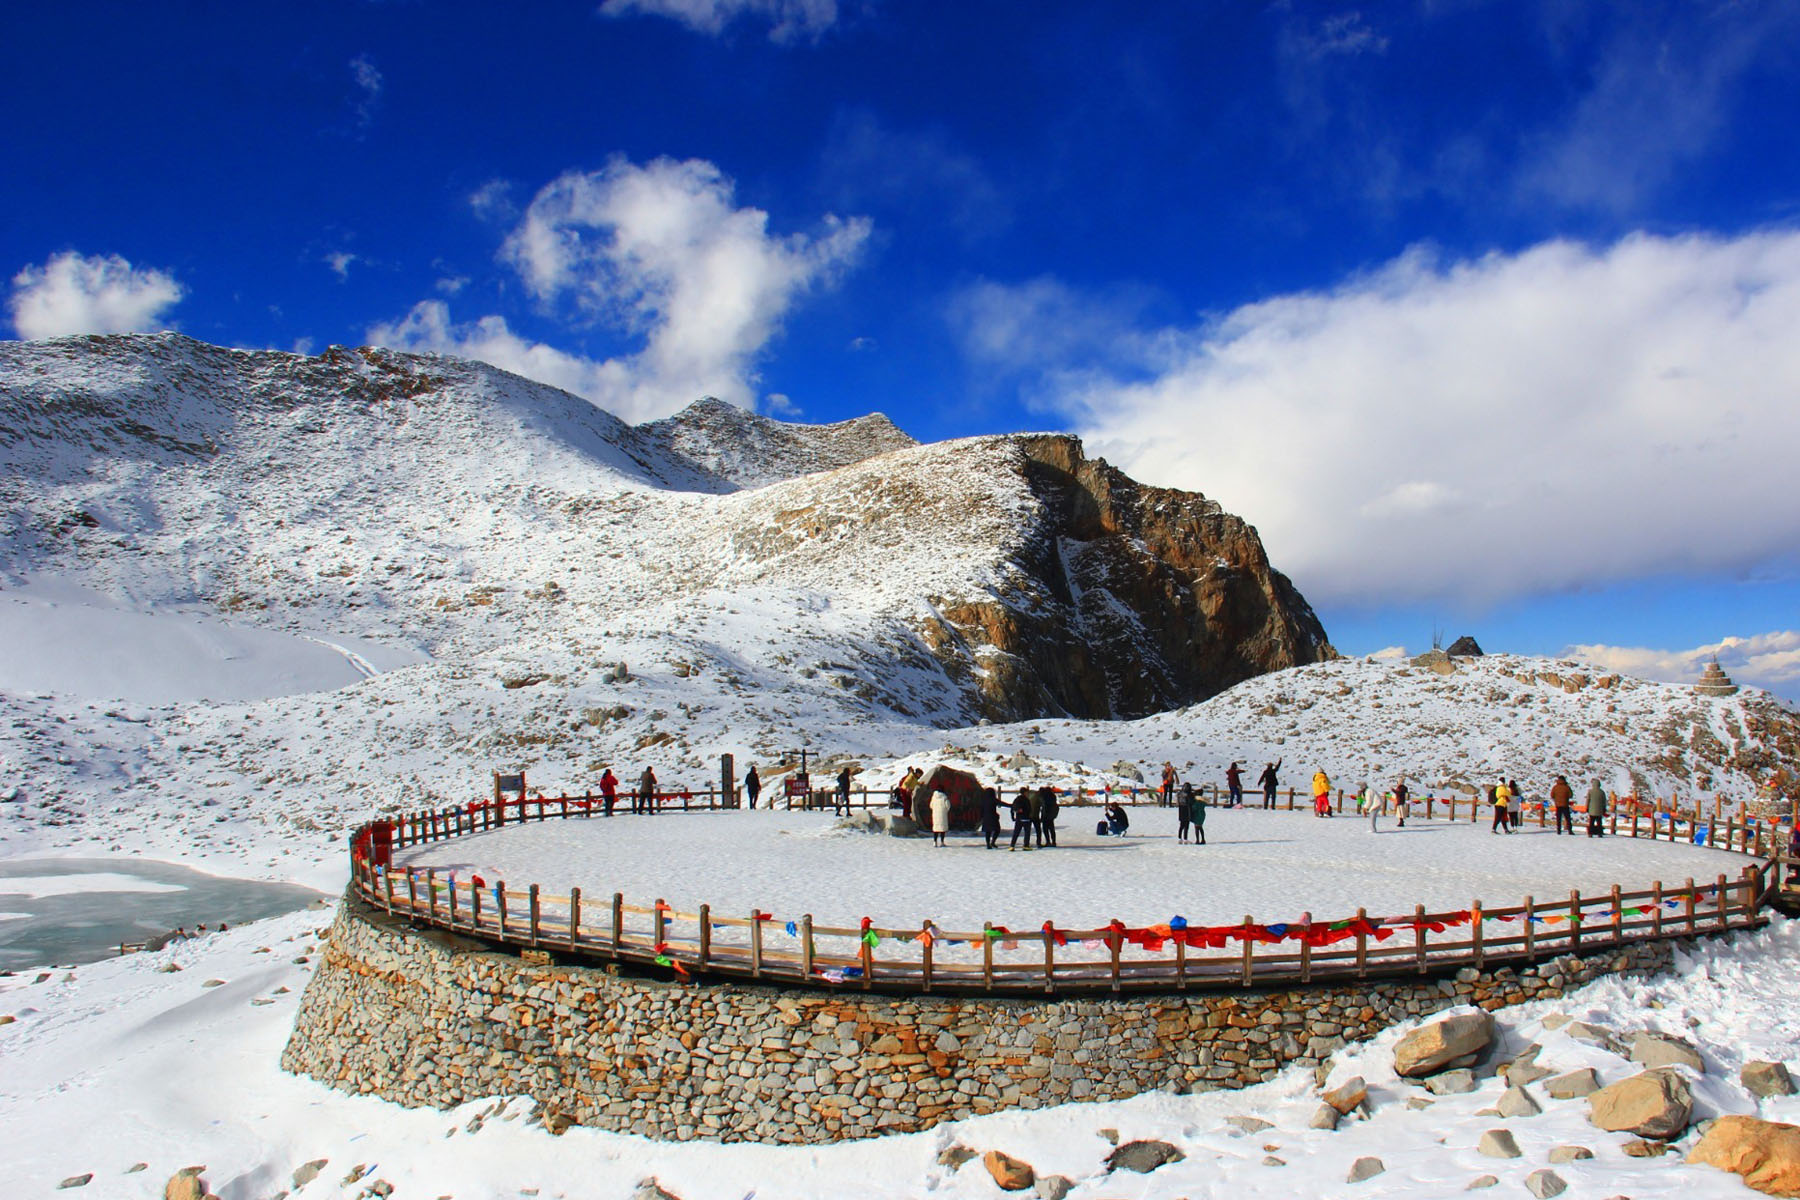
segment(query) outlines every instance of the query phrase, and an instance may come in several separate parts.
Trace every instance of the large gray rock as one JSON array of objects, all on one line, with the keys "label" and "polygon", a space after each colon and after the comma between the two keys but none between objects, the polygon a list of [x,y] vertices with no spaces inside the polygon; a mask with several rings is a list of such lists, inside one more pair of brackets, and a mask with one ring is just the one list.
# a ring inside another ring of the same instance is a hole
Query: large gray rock
[{"label": "large gray rock", "polygon": [[1465,1094],[1475,1090],[1477,1083],[1474,1072],[1465,1068],[1441,1072],[1427,1077],[1422,1081],[1426,1089],[1437,1095]]},{"label": "large gray rock", "polygon": [[1658,1068],[1646,1071],[1593,1093],[1588,1098],[1590,1107],[1589,1120],[1604,1130],[1629,1132],[1644,1138],[1672,1139],[1686,1128],[1692,1109],[1693,1098],[1686,1081],[1674,1069]]},{"label": "large gray rock", "polygon": [[1520,1086],[1535,1082],[1552,1074],[1551,1070],[1536,1063],[1535,1058],[1541,1050],[1541,1046],[1535,1043],[1512,1060],[1499,1068],[1498,1074],[1507,1081],[1509,1085]]},{"label": "large gray rock", "polygon": [[1106,1164],[1109,1171],[1129,1171],[1142,1174],[1147,1174],[1169,1163],[1181,1161],[1186,1157],[1184,1153],[1171,1144],[1157,1140],[1138,1140],[1121,1145],[1107,1157]]},{"label": "large gray rock", "polygon": [[1385,1165],[1380,1158],[1371,1156],[1363,1156],[1355,1160],[1346,1178],[1346,1182],[1353,1183],[1364,1181],[1385,1172]]},{"label": "large gray rock", "polygon": [[1740,1081],[1746,1089],[1759,1098],[1768,1098],[1795,1094],[1796,1088],[1784,1063],[1759,1060],[1753,1060],[1745,1064],[1740,1073]]},{"label": "large gray rock", "polygon": [[1042,1200],[1063,1200],[1073,1188],[1074,1183],[1069,1177],[1061,1175],[1039,1176],[1034,1187],[1037,1194]]},{"label": "large gray rock", "polygon": [[1484,1051],[1493,1041],[1495,1024],[1490,1013],[1478,1011],[1456,1014],[1420,1027],[1403,1036],[1395,1047],[1395,1069],[1398,1074],[1408,1077],[1426,1076],[1460,1058]]},{"label": "large gray rock", "polygon": [[1567,1190],[1567,1183],[1553,1171],[1546,1168],[1534,1171],[1525,1178],[1525,1187],[1539,1200],[1547,1200]]},{"label": "large gray rock", "polygon": [[319,1158],[308,1162],[295,1169],[291,1177],[293,1190],[299,1190],[318,1177],[323,1168],[328,1164],[329,1160],[325,1158]]},{"label": "large gray rock", "polygon": [[1502,1117],[1514,1118],[1535,1116],[1542,1112],[1541,1108],[1523,1087],[1513,1086],[1508,1088],[1496,1105],[1497,1110]]},{"label": "large gray rock", "polygon": [[1328,1131],[1336,1129],[1341,1119],[1341,1114],[1328,1103],[1322,1103],[1315,1112],[1309,1123],[1309,1128]]},{"label": "large gray rock", "polygon": [[1600,1089],[1597,1073],[1591,1068],[1581,1068],[1548,1080],[1543,1086],[1546,1093],[1554,1099],[1570,1099],[1590,1095]]},{"label": "large gray rock", "polygon": [[1584,1022],[1570,1022],[1564,1028],[1564,1032],[1571,1038],[1616,1054],[1624,1054],[1624,1048],[1610,1030],[1600,1026]]},{"label": "large gray rock", "polygon": [[1704,1073],[1704,1063],[1696,1048],[1689,1041],[1669,1035],[1649,1032],[1639,1032],[1632,1037],[1629,1053],[1630,1059],[1648,1068],[1666,1067],[1680,1065],[1688,1066],[1699,1073]]},{"label": "large gray rock", "polygon": [[1479,1141],[1477,1147],[1478,1152],[1486,1156],[1500,1158],[1517,1158],[1521,1156],[1521,1152],[1512,1133],[1504,1127],[1485,1131]]}]

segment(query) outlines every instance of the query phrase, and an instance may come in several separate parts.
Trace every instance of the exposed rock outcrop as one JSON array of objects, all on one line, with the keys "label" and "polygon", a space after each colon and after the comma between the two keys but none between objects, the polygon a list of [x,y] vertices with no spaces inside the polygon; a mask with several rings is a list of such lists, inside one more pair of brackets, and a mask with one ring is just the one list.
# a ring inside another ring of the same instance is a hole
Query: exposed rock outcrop
[{"label": "exposed rock outcrop", "polygon": [[1198,702],[1257,674],[1337,657],[1312,609],[1287,578],[1271,566],[1255,529],[1200,494],[1140,485],[1101,459],[1087,459],[1078,438],[1062,435],[1018,436],[1030,489],[1042,508],[1039,525],[1016,559],[1026,578],[1008,594],[939,605],[939,614],[981,657],[983,714],[998,721],[1061,714],[1083,717],[1130,718]]}]

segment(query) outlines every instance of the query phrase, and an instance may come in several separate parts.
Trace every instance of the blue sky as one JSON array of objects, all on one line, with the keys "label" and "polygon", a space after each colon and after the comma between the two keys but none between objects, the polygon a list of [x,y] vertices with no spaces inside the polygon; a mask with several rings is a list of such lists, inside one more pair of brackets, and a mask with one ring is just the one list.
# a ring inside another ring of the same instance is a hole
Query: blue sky
[{"label": "blue sky", "polygon": [[577,391],[635,421],[709,393],[795,420],[830,421],[881,409],[920,440],[1017,429],[1068,428],[1143,480],[1202,490],[1253,522],[1350,654],[1474,633],[1491,650],[1584,653],[1654,677],[1690,678],[1714,647],[1738,676],[1800,696],[1800,501],[1791,466],[1800,442],[1800,8],[1772,2],[1601,5],[1567,2],[1005,4],[832,0],[621,0],[515,5],[403,2],[99,4],[74,1],[9,10],[0,76],[9,182],[0,256],[14,336],[171,327],[219,344],[307,349],[365,342],[469,354]]}]

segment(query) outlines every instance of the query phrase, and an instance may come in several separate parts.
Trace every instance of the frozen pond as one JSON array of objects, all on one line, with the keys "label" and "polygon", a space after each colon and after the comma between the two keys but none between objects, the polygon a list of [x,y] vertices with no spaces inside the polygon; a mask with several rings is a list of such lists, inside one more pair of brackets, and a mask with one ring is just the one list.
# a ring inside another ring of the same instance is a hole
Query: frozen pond
[{"label": "frozen pond", "polygon": [[62,859],[38,858],[0,862],[0,969],[21,970],[46,964],[76,964],[112,957],[121,943],[139,942],[173,929],[245,923],[294,911],[326,896],[298,885],[212,876],[173,864],[126,859]]}]

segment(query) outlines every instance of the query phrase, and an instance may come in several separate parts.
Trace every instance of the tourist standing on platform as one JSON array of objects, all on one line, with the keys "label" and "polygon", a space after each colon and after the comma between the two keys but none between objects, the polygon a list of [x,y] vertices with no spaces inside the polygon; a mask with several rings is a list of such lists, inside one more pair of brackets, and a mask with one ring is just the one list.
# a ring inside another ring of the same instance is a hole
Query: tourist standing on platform
[{"label": "tourist standing on platform", "polygon": [[1379,820],[1382,810],[1382,799],[1377,796],[1372,781],[1366,782],[1359,798],[1359,811],[1368,818],[1371,833],[1379,833]]},{"label": "tourist standing on platform", "polygon": [[999,812],[999,797],[995,788],[988,787],[981,790],[979,805],[981,826],[987,850],[997,848],[997,841],[1001,831],[1001,822]]},{"label": "tourist standing on platform", "polygon": [[748,799],[748,805],[750,809],[755,809],[761,788],[760,778],[754,765],[752,765],[747,772],[744,781],[744,786]]},{"label": "tourist standing on platform", "polygon": [[1056,827],[1056,819],[1059,812],[1059,804],[1053,788],[1045,784],[1037,790],[1036,806],[1039,847],[1053,847],[1057,846]]},{"label": "tourist standing on platform", "polygon": [[1279,759],[1272,763],[1267,763],[1264,770],[1258,778],[1263,792],[1263,808],[1274,810],[1278,785],[1278,771],[1283,760]]},{"label": "tourist standing on platform", "polygon": [[1487,792],[1487,799],[1492,808],[1493,815],[1490,831],[1495,833],[1502,832],[1511,832],[1508,814],[1508,789],[1503,781],[1496,785],[1489,785]]},{"label": "tourist standing on platform", "polygon": [[1191,820],[1195,845],[1206,845],[1205,826],[1207,805],[1204,793],[1195,789],[1191,794],[1190,806],[1191,810]]},{"label": "tourist standing on platform", "polygon": [[655,810],[655,797],[657,781],[652,768],[647,766],[640,778],[637,792],[634,797],[633,813],[653,814]]},{"label": "tourist standing on platform", "polygon": [[835,812],[839,815],[848,816],[850,809],[851,773],[849,766],[845,766],[839,773],[836,779],[835,800]]},{"label": "tourist standing on platform", "polygon": [[1332,815],[1330,800],[1330,780],[1326,773],[1321,769],[1316,771],[1312,781],[1315,817],[1328,817]]},{"label": "tourist standing on platform", "polygon": [[1184,843],[1188,841],[1189,832],[1192,820],[1192,806],[1196,792],[1190,781],[1181,785],[1178,807],[1178,842]]},{"label": "tourist standing on platform", "polygon": [[1590,838],[1604,836],[1604,823],[1608,808],[1608,795],[1601,783],[1596,779],[1591,785],[1586,797],[1587,821],[1587,834]]},{"label": "tourist standing on platform", "polygon": [[604,771],[599,783],[603,798],[603,806],[605,815],[610,817],[613,813],[617,798],[618,780],[608,766]]},{"label": "tourist standing on platform", "polygon": [[1174,791],[1178,781],[1178,775],[1170,762],[1165,761],[1162,768],[1160,791],[1160,802],[1162,806],[1169,806],[1172,802]]},{"label": "tourist standing on platform", "polygon": [[1011,807],[1013,822],[1012,840],[1008,850],[1016,850],[1021,836],[1025,837],[1025,850],[1031,850],[1035,823],[1035,796],[1029,788],[1021,788]]},{"label": "tourist standing on platform", "polygon": [[1242,770],[1237,762],[1233,760],[1225,771],[1228,785],[1228,804],[1232,807],[1241,807],[1243,803],[1243,791],[1241,782]]},{"label": "tourist standing on platform", "polygon": [[931,818],[931,826],[935,847],[943,847],[947,845],[946,838],[950,828],[951,800],[949,795],[941,790],[935,790],[931,796],[929,805]]},{"label": "tourist standing on platform", "polygon": [[1410,793],[1403,776],[1394,788],[1393,794],[1398,827],[1404,828],[1410,812],[1411,800]]},{"label": "tourist standing on platform", "polygon": [[1525,798],[1521,785],[1515,779],[1508,781],[1508,805],[1509,821],[1512,829],[1516,830],[1522,827]]},{"label": "tourist standing on platform", "polygon": [[1558,773],[1550,791],[1550,798],[1554,809],[1555,821],[1555,832],[1559,835],[1566,832],[1573,836],[1572,811],[1573,792],[1565,776]]}]

